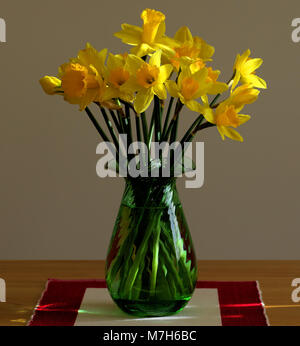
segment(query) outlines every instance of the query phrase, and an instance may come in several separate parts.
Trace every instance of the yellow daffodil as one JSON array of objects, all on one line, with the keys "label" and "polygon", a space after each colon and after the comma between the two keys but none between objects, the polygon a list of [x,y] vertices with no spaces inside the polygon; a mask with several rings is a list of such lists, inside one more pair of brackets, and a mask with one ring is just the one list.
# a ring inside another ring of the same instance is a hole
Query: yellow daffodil
[{"label": "yellow daffodil", "polygon": [[127,68],[126,63],[127,58],[128,54],[123,54],[114,55],[110,53],[107,60],[107,66],[105,70],[104,76],[105,80],[111,89],[111,93],[113,94],[113,98],[120,98],[125,101],[129,102],[133,101],[134,97],[134,92],[130,89],[126,87],[130,79],[130,74]]},{"label": "yellow daffodil", "polygon": [[233,105],[239,112],[246,104],[250,104],[256,101],[260,92],[260,91],[254,88],[247,84],[244,84],[235,89],[230,95],[230,97],[226,100],[223,102],[226,104]]},{"label": "yellow daffodil", "polygon": [[55,77],[51,76],[46,76],[40,79],[40,83],[45,93],[49,95],[53,95],[58,93],[62,91],[61,86],[61,80]]},{"label": "yellow daffodil", "polygon": [[245,104],[249,104],[254,102],[258,98],[259,90],[251,88],[249,85],[243,85],[234,90],[228,99],[222,102],[218,105],[216,109],[209,108],[208,100],[206,96],[202,98],[204,102],[205,106],[203,114],[207,121],[213,124],[216,124],[218,130],[223,140],[225,139],[225,136],[238,141],[243,141],[242,136],[234,129],[243,124],[250,119],[250,115],[239,114]]},{"label": "yellow daffodil", "polygon": [[51,76],[46,76],[40,80],[41,85],[46,93],[56,94],[58,93],[64,96],[65,100],[72,104],[78,104],[81,110],[85,109],[91,102],[98,102],[104,104],[109,107],[114,107],[110,101],[114,96],[113,90],[107,86],[103,79],[103,75],[105,71],[104,63],[106,58],[107,51],[105,48],[100,52],[96,51],[88,42],[85,49],[79,51],[78,56],[75,58],[70,59],[70,61],[60,66],[59,71],[59,79]]},{"label": "yellow daffodil", "polygon": [[62,82],[62,87],[64,94],[64,99],[72,104],[79,104],[81,110],[85,109],[88,104],[99,99],[99,94],[105,90],[105,85],[103,81],[99,76],[95,68],[91,65],[87,67],[82,65],[78,63],[66,63],[61,66],[59,72]]},{"label": "yellow daffodil", "polygon": [[110,95],[106,95],[106,85],[103,80],[102,76],[104,72],[104,64],[107,53],[106,48],[99,52],[89,44],[87,44],[85,49],[79,51],[77,58],[70,59],[70,62],[62,65],[59,69],[59,76],[62,81],[62,88],[64,92],[64,99],[72,104],[79,104],[81,110],[85,109],[87,105],[94,101],[98,102],[102,102],[109,99]]},{"label": "yellow daffodil", "polygon": [[[209,76],[209,70],[205,67],[201,69],[195,73],[192,73],[189,67],[185,67],[179,75],[177,83],[172,80],[167,81],[166,84],[168,90],[171,96],[179,98],[181,102],[187,106],[190,109],[199,113],[203,112],[203,106],[195,100],[207,94],[217,94],[225,91],[229,88],[225,83],[217,82],[210,77]],[[215,76],[212,77],[215,79]]]},{"label": "yellow daffodil", "polygon": [[232,85],[232,91],[236,87],[240,80],[244,84],[248,84],[254,87],[265,89],[267,86],[266,82],[255,74],[256,70],[260,67],[263,61],[261,58],[251,58],[249,57],[251,53],[249,49],[241,55],[238,54],[235,61],[234,68],[235,74]]},{"label": "yellow daffodil", "polygon": [[173,48],[173,50],[166,53],[170,61],[177,71],[178,71],[181,65],[184,64],[198,63],[200,66],[205,67],[205,61],[212,60],[210,59],[214,53],[214,47],[209,45],[201,38],[197,36],[193,37],[188,27],[184,26],[175,33],[174,39],[178,44],[178,46]]},{"label": "yellow daffodil", "polygon": [[176,45],[175,41],[165,35],[165,15],[158,11],[151,9],[146,9],[141,13],[141,18],[143,21],[143,28],[134,25],[126,24],[122,24],[122,31],[115,33],[114,35],[122,40],[124,43],[135,46],[131,51],[132,54],[135,54],[140,57],[144,56],[159,49],[163,50],[164,52],[172,49]]},{"label": "yellow daffodil", "polygon": [[166,99],[167,97],[166,89],[164,84],[169,77],[173,69],[170,64],[161,65],[161,56],[162,52],[159,50],[151,56],[148,63],[135,55],[129,54],[126,63],[126,67],[132,76],[125,87],[128,92],[137,91],[137,93],[134,102],[134,107],[137,113],[143,113],[148,107],[156,94],[161,99]]}]

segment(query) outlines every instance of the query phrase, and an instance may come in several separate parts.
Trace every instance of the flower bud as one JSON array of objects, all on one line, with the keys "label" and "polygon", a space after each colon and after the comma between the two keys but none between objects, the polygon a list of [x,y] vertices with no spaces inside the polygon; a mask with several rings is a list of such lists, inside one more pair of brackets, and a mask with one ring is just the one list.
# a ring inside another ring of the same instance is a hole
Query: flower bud
[{"label": "flower bud", "polygon": [[57,93],[59,88],[61,87],[61,80],[55,77],[50,76],[46,76],[42,78],[39,81],[45,93],[49,95],[53,95]]}]

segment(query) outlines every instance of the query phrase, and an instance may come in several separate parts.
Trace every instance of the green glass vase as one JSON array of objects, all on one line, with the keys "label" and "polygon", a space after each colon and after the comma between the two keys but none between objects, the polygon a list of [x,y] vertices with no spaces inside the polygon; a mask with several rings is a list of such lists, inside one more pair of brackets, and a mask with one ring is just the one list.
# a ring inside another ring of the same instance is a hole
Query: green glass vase
[{"label": "green glass vase", "polygon": [[162,316],[173,314],[183,309],[191,298],[195,288],[197,277],[197,263],[192,241],[176,187],[176,178],[126,178],[126,185],[121,204],[109,246],[106,262],[106,282],[110,295],[119,308],[127,313],[141,317]]}]

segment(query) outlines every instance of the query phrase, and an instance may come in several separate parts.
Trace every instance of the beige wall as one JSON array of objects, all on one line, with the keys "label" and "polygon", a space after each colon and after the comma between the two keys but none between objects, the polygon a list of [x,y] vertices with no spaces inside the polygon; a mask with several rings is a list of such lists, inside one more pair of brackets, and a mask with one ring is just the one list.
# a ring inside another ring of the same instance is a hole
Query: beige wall
[{"label": "beige wall", "polygon": [[[167,14],[167,34],[172,35],[180,25],[188,25],[194,34],[198,34],[216,47],[214,66],[222,69],[224,81],[230,76],[235,55],[250,47],[254,56],[264,58],[264,64],[258,73],[267,80],[269,87],[255,104],[246,108],[254,118],[240,130],[246,139],[243,144],[228,141],[222,142],[214,128],[205,131],[197,139],[205,141],[205,186],[198,190],[183,189],[183,181],[179,181],[179,188],[199,259],[300,259],[299,182],[300,173],[299,150],[300,43],[293,43],[291,39],[291,20],[300,16],[299,0],[282,1],[242,0],[212,1],[156,1],[70,1],[2,0],[0,16],[7,21],[7,43],[0,43],[0,102],[1,106],[0,135],[0,259],[104,259],[123,188],[121,179],[99,179],[95,170],[97,158],[95,153],[98,137],[85,115],[59,98],[44,95],[38,83],[39,78],[45,74],[55,74],[58,66],[72,56],[89,41],[99,49],[105,47],[114,52],[128,48],[111,35],[119,29],[122,22],[138,24],[140,11],[147,6],[158,9]],[[192,113],[187,112],[183,115],[185,126],[192,120]]]}]

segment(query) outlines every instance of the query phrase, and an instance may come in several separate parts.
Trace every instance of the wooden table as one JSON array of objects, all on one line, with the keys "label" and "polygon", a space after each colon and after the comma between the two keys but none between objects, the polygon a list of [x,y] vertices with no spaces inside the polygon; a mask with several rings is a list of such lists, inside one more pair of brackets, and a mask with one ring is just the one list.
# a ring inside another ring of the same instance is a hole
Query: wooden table
[{"label": "wooden table", "polygon": [[[7,292],[6,297],[6,303],[0,303],[0,325],[25,325],[30,318],[45,286],[46,280],[50,278],[73,279],[96,278],[104,278],[104,261],[0,261],[0,278],[5,279]],[[228,280],[237,281],[258,280],[260,285],[268,317],[271,325],[296,325],[300,326],[300,303],[294,303],[291,298],[292,289],[291,283],[294,278],[300,278],[300,261],[199,261],[199,280]]]}]

